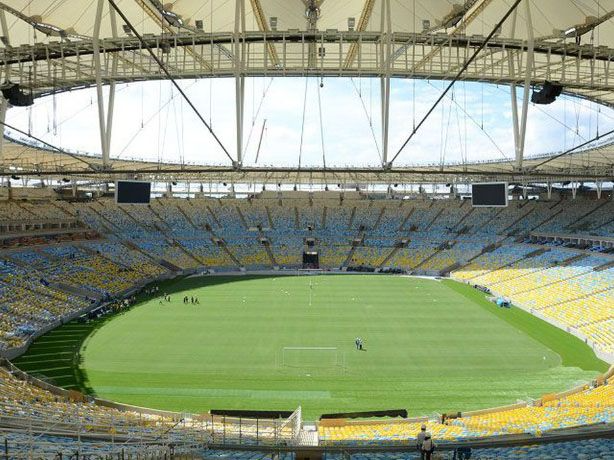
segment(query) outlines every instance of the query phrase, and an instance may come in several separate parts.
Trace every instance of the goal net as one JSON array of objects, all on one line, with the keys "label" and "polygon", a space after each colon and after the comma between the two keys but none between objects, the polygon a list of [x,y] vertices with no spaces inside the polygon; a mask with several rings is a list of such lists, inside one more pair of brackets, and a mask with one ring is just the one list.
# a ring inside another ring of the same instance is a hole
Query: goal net
[{"label": "goal net", "polygon": [[337,347],[284,347],[282,350],[279,364],[283,367],[292,368],[315,369],[324,369],[345,368],[344,352],[339,351]]}]

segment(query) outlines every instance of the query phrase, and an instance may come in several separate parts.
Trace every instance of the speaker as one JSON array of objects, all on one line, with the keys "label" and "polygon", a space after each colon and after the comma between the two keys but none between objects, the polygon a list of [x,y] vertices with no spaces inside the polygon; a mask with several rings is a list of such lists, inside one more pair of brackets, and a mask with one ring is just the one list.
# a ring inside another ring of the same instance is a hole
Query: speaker
[{"label": "speaker", "polygon": [[4,97],[10,105],[18,107],[24,107],[33,105],[34,101],[33,95],[24,93],[20,88],[19,84],[15,84],[7,82],[0,88]]},{"label": "speaker", "polygon": [[561,93],[563,88],[560,84],[547,81],[545,81],[544,85],[539,92],[533,92],[531,98],[531,102],[538,104],[544,105],[553,103],[556,99]]}]

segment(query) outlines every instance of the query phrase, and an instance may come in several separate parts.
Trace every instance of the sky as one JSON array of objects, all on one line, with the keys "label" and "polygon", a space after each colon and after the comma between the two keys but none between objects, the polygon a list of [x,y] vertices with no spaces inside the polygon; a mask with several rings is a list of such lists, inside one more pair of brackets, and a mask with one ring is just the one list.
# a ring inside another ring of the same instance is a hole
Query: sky
[{"label": "sky", "polygon": [[[298,166],[319,166],[374,166],[381,165],[382,144],[381,135],[380,79],[319,78],[248,78],[245,83],[244,164],[263,166]],[[230,161],[202,123],[168,80],[117,85],[116,93],[111,158],[135,158],[164,162],[180,162],[188,164],[228,165]],[[466,162],[509,159],[514,157],[510,87],[458,81],[398,157],[394,165],[452,164]],[[6,122],[67,150],[101,154],[96,89],[83,89],[38,99],[32,108],[10,108]],[[529,105],[525,156],[564,151],[614,127],[614,114],[612,110],[590,102],[562,95],[554,104],[543,106]],[[448,82],[394,79],[391,85],[389,159],[395,156],[404,142],[444,89]],[[179,84],[233,157],[236,157],[235,104],[235,79],[181,80]],[[264,120],[266,124],[257,161],[256,155]]]}]

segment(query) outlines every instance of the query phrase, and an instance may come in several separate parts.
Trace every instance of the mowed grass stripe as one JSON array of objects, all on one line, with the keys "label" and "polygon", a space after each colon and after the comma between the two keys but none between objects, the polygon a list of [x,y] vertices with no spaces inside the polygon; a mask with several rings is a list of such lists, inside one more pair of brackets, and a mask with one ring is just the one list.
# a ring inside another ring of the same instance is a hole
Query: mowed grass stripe
[{"label": "mowed grass stripe", "polygon": [[[82,341],[86,339],[93,329],[103,322],[97,321],[86,324],[73,322],[64,325],[46,334],[35,341],[24,355],[14,360],[14,364],[23,370],[37,376],[45,379],[56,385],[71,389],[78,389],[86,392],[90,392],[82,377],[77,363],[78,359],[78,354]],[[67,342],[63,336],[70,336],[71,340]],[[58,336],[63,340],[55,340]]]},{"label": "mowed grass stripe", "polygon": [[586,370],[596,370],[604,373],[609,368],[608,364],[598,358],[590,348],[583,341],[559,328],[550,325],[545,321],[519,308],[507,309],[498,307],[493,303],[487,300],[485,294],[467,285],[447,280],[444,282],[451,288],[482,306],[491,313],[505,321],[537,341],[554,350],[561,356],[565,366],[574,366]]},{"label": "mowed grass stripe", "polygon": [[[71,360],[75,375],[72,382],[65,374],[55,382],[130,404],[189,412],[203,412],[212,408],[292,410],[301,404],[307,419],[329,412],[407,408],[412,415],[491,407],[564,389],[590,379],[605,367],[581,341],[518,309],[498,309],[479,292],[459,283],[390,276],[354,275],[348,276],[286,277],[257,276],[192,278],[164,283],[160,289],[172,295],[171,305],[160,306],[157,299],[147,300],[121,316],[86,324],[71,323],[55,331],[80,326],[78,345],[84,340],[80,358]],[[336,347],[344,365],[315,367],[313,356],[304,355],[304,366],[283,367],[280,357],[284,347]],[[21,360],[25,363],[31,353],[49,353],[48,342],[35,346]],[[185,305],[180,301],[184,295],[200,297],[200,306]],[[367,352],[356,352],[353,343],[356,336],[364,338]],[[66,366],[66,360],[57,360],[46,367]],[[64,349],[75,353],[74,343]]]}]

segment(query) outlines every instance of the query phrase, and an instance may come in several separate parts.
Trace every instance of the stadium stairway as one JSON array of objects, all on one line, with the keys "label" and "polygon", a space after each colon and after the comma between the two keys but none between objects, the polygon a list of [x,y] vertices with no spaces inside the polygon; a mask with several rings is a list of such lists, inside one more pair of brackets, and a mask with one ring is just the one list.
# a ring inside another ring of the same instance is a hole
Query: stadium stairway
[{"label": "stadium stairway", "polygon": [[476,208],[471,208],[467,213],[462,216],[462,217],[453,228],[454,230],[455,231],[460,232],[464,229],[461,227],[464,223],[473,213],[475,209]]},{"label": "stadium stairway", "polygon": [[[414,267],[412,271],[420,270],[421,267],[428,263],[428,261],[429,261],[435,257],[444,250],[446,249],[446,247],[445,243],[441,243],[434,252],[422,260]],[[454,242],[453,245],[455,244]]]},{"label": "stadium stairway", "polygon": [[446,267],[440,271],[440,276],[447,276],[453,271],[459,269],[462,265],[458,262],[456,262]]},{"label": "stadium stairway", "polygon": [[[121,241],[126,247],[139,253],[143,255],[153,263],[157,265],[161,266],[167,270],[170,268],[161,264],[161,260],[156,258],[144,250],[136,244],[127,240]],[[170,265],[174,267],[173,263]]]},{"label": "stadium stairway", "polygon": [[[539,252],[536,250],[513,260],[505,264],[496,266],[495,268],[489,269],[483,273],[468,279],[467,281],[470,281],[480,277],[497,271],[503,268],[509,267],[519,262],[528,258],[533,257],[531,254]],[[479,254],[468,262],[465,266],[467,266],[472,261],[476,259],[480,256],[487,253],[493,252],[497,249],[503,246],[502,244],[498,243],[493,246],[491,250],[486,251],[486,247],[483,252]]]},{"label": "stadium stairway", "polygon": [[127,216],[129,220],[133,223],[136,228],[140,228],[144,231],[146,230],[144,227],[141,222],[140,222],[130,213],[122,206],[118,206],[117,208],[125,215]]},{"label": "stadium stairway", "polygon": [[[528,230],[532,231],[536,229],[545,224],[549,223],[562,213],[563,213],[563,209],[561,206],[561,208],[551,215],[544,220],[535,225],[531,228]],[[560,204],[557,203],[556,205],[549,209],[552,209]]]},{"label": "stadium stairway", "polygon": [[226,252],[232,261],[236,264],[238,268],[240,268],[244,266],[242,262],[234,255],[226,243],[222,240],[220,240],[220,242],[219,247],[223,249],[222,250]]},{"label": "stadium stairway", "polygon": [[407,246],[407,240],[403,240],[398,243],[382,261],[379,265],[379,268],[383,268],[387,266],[386,264],[391,260],[392,260],[399,250]]},{"label": "stadium stairway", "polygon": [[172,231],[165,219],[161,216],[153,206],[150,206],[149,208],[151,212],[159,221],[162,226],[156,224],[158,224],[159,223],[154,223],[155,227],[163,233],[166,234],[170,231]]},{"label": "stadium stairway", "polygon": [[[75,284],[46,280],[50,287],[63,292],[84,298],[88,297],[97,301],[101,301],[103,297],[100,293],[89,289],[85,286],[81,284]],[[42,251],[36,250],[35,252],[50,261],[58,263],[63,263],[62,259],[46,252],[44,254]],[[11,258],[11,261],[17,265],[25,269],[31,269],[28,264],[16,258]],[[40,277],[44,279],[46,278],[45,273],[39,273]]]},{"label": "stadium stairway", "polygon": [[52,201],[50,201],[50,205],[57,209],[60,213],[64,213],[67,214],[72,217],[77,217],[77,216],[74,209],[70,206],[63,206],[64,202]]},{"label": "stadium stairway", "polygon": [[535,211],[535,208],[531,208],[528,212],[523,213],[517,218],[509,225],[502,229],[500,233],[503,234],[508,234],[506,233],[520,222],[524,220],[528,215]]},{"label": "stadium stairway", "polygon": [[245,229],[248,229],[250,226],[247,222],[244,215],[239,206],[235,206],[236,211],[239,217],[239,219]]},{"label": "stadium stairway", "polygon": [[611,261],[611,262],[603,264],[594,268],[593,271],[598,272],[606,270],[610,268],[614,267],[614,260]]},{"label": "stadium stairway", "polygon": [[428,223],[424,229],[424,231],[428,231],[433,225],[435,222],[441,215],[444,211],[444,210],[443,206],[436,214],[434,218]]},{"label": "stadium stairway", "polygon": [[181,250],[185,255],[199,265],[202,265],[202,263],[176,239],[172,239],[174,240],[170,240],[171,244],[175,246]]},{"label": "stadium stairway", "polygon": [[268,206],[266,206],[264,207],[267,218],[268,224],[268,226],[272,229],[274,228],[273,221],[271,214],[271,212]]},{"label": "stadium stairway", "polygon": [[376,230],[380,224],[383,218],[387,208],[384,205],[381,210],[373,226],[372,230]]},{"label": "stadium stairway", "polygon": [[[490,227],[491,223],[496,220],[499,216],[504,210],[506,208],[502,208],[494,213],[484,221],[480,223],[480,227],[486,228]],[[468,233],[474,230],[479,230],[474,223],[470,222],[466,222],[468,223],[461,229],[456,229],[460,233]],[[472,213],[472,215],[474,214],[476,213]]]},{"label": "stadium stairway", "polygon": [[294,217],[294,228],[297,230],[301,229],[300,228],[300,218],[299,211],[297,207],[293,207]]},{"label": "stadium stairway", "polygon": [[270,241],[267,238],[266,242],[262,242],[262,244],[273,267],[278,267],[279,265],[275,259],[274,255],[271,249]]},{"label": "stadium stairway", "polygon": [[[569,280],[581,277],[593,270],[591,268],[568,277],[564,278],[558,278],[550,282],[542,284],[536,285],[528,289],[516,291],[513,293],[516,295],[529,292],[542,290],[546,287],[553,285],[559,284]],[[569,265],[568,261],[564,261],[564,263],[559,265],[560,266]],[[580,257],[581,260],[587,256],[583,256],[585,257]]]},{"label": "stadium stairway", "polygon": [[217,227],[218,228],[223,228],[223,226],[220,221],[218,217],[209,205],[207,205],[206,208]]},{"label": "stadium stairway", "polygon": [[179,212],[194,229],[199,229],[199,228],[194,222],[190,216],[185,211],[182,206],[177,206],[177,208]]},{"label": "stadium stairway", "polygon": [[342,267],[348,268],[346,267],[350,266],[352,260],[357,247],[358,247],[356,244],[355,246],[353,242],[350,250],[346,258],[342,264]]},{"label": "stadium stairway", "polygon": [[602,200],[604,201],[600,203],[595,207],[591,209],[586,213],[580,216],[571,223],[565,227],[565,230],[572,230],[576,223],[583,221],[586,218],[595,213],[600,209],[605,206],[609,204],[608,200]]},{"label": "stadium stairway", "polygon": [[[516,280],[520,278],[531,276],[539,272],[548,270],[554,265],[544,265],[533,269],[531,271],[521,272],[516,276],[506,277],[495,281],[489,285],[490,288],[496,290],[496,286],[502,283],[506,283],[512,280]],[[501,267],[496,270],[500,270],[507,267],[516,267],[522,262],[532,258],[536,257],[549,251],[549,249],[542,249],[534,252],[528,255],[524,258],[514,262],[508,266]]]},{"label": "stadium stairway", "polygon": [[95,216],[99,219],[106,228],[109,233],[116,234],[121,234],[120,228],[107,218],[102,211],[94,206],[95,203],[90,204],[87,208],[92,211]]},{"label": "stadium stairway", "polygon": [[398,230],[400,232],[404,232],[406,223],[408,222],[414,212],[414,208],[410,208],[410,209],[405,217],[400,224]]},{"label": "stadium stairway", "polygon": [[89,254],[94,257],[100,257],[110,262],[121,266],[128,269],[132,268],[125,260],[119,259],[114,259],[110,257],[110,255],[103,252],[99,252],[94,249],[86,244],[77,244],[76,246],[83,251]]},{"label": "stadium stairway", "polygon": [[49,286],[64,292],[75,295],[79,297],[88,298],[93,299],[99,302],[103,299],[102,294],[88,289],[82,285],[77,286],[69,284],[57,282],[49,282]]},{"label": "stadium stairway", "polygon": [[278,267],[279,265],[276,260],[272,251],[270,239],[265,235],[263,231],[259,227],[258,232],[258,238],[259,244],[262,244],[269,259],[273,267]]},{"label": "stadium stairway", "polygon": [[349,222],[348,224],[348,228],[352,228],[353,224],[356,214],[356,207],[354,206],[351,211],[350,216]]},{"label": "stadium stairway", "polygon": [[[355,252],[357,247],[364,245],[365,232],[362,228],[358,233],[357,237],[352,240],[351,244],[351,248],[345,260],[342,265],[342,267],[346,267],[350,266]],[[356,208],[353,208],[354,212]]]},{"label": "stadium stairway", "polygon": [[26,214],[33,219],[37,219],[39,217],[29,209],[23,205],[23,204],[18,201],[16,201],[15,204]]},{"label": "stadium stairway", "polygon": [[[549,304],[535,310],[542,310],[545,308],[549,308],[568,303],[578,301],[583,299],[587,299],[593,296],[610,291],[614,290],[614,287],[610,287],[599,290],[585,293],[577,297],[571,299],[567,299],[554,303]],[[591,323],[589,322],[587,323],[578,323],[577,326],[582,326]]]},{"label": "stadium stairway", "polygon": [[613,218],[594,228],[594,231],[600,232],[602,229],[605,229],[614,223],[614,216]]}]

